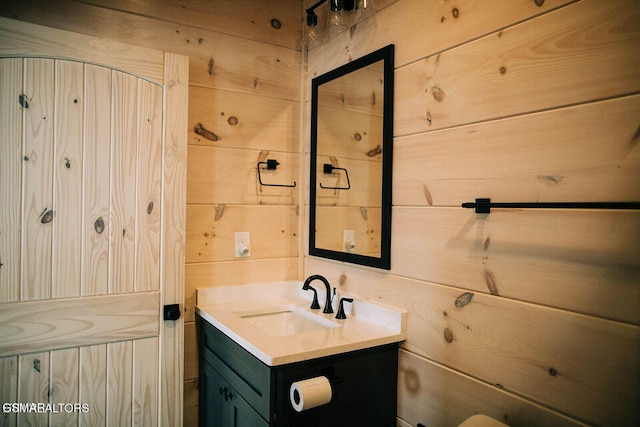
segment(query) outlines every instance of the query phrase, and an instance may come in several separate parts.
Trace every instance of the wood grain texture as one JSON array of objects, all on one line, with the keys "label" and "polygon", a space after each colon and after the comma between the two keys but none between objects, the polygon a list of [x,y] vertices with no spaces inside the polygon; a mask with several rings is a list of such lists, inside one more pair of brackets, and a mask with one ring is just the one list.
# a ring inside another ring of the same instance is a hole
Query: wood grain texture
[{"label": "wood grain texture", "polygon": [[[193,86],[189,98],[189,144],[233,148],[294,152],[298,152],[301,122],[300,101],[268,97],[210,88]],[[201,127],[217,135],[218,140],[213,141],[196,133],[193,129]]]},{"label": "wood grain texture", "polygon": [[109,238],[111,228],[110,205],[110,168],[111,138],[111,106],[112,92],[111,69],[86,64],[86,72],[85,91],[96,96],[87,96],[85,103],[85,133],[83,186],[85,190],[83,220],[83,242],[82,295],[102,295],[108,293],[109,255]]},{"label": "wood grain texture", "polygon": [[197,339],[197,330],[195,322],[187,322],[184,327],[185,371],[184,377],[185,381],[194,380],[199,378],[199,353]]},{"label": "wood grain texture", "polygon": [[[92,297],[34,301],[0,305],[0,356],[4,356],[26,352],[40,351],[44,349],[58,349],[80,345],[90,345],[96,343],[154,336],[158,335],[158,319],[160,296],[158,292],[123,294]],[[68,316],[73,312],[73,317]]]},{"label": "wood grain texture", "polygon": [[131,184],[136,182],[137,176],[137,156],[138,142],[137,138],[138,126],[138,80],[133,76],[118,72],[112,72],[112,110],[111,133],[110,209],[109,260],[109,293],[133,292],[135,288],[135,240],[137,227],[135,214],[136,210],[136,186]]},{"label": "wood grain texture", "polygon": [[[640,65],[633,58],[640,56],[640,30],[632,23],[640,20],[640,9],[633,0],[618,0],[607,3],[585,0],[524,23],[396,70],[394,135],[403,135],[569,105],[640,91]],[[456,78],[462,74],[467,75],[465,79]],[[426,120],[427,112],[432,119]],[[620,14],[621,9],[629,12]]]},{"label": "wood grain texture", "polygon": [[[45,229],[22,227],[20,222],[12,223],[18,233],[23,231],[21,276],[15,276],[24,285],[21,294],[7,289],[0,305],[0,351],[2,373],[9,379],[1,394],[22,402],[87,403],[90,413],[21,414],[1,419],[14,425],[38,425],[49,422],[58,425],[158,425],[161,412],[175,414],[164,424],[173,425],[182,417],[182,322],[171,323],[167,329],[160,329],[160,301],[172,300],[181,304],[184,290],[184,226],[188,68],[187,58],[170,53],[161,64],[167,64],[167,73],[160,82],[165,88],[127,73],[78,62],[50,59],[2,60],[3,94],[17,86],[20,90],[12,96],[26,115],[15,122],[24,123],[25,133],[19,139],[20,169],[3,162],[13,174],[6,181],[22,189],[23,222],[35,217]],[[48,29],[43,32],[65,43],[72,43],[70,34]],[[168,398],[163,401],[170,410],[160,411],[160,382]],[[163,298],[160,277],[172,280],[166,288],[170,298]],[[24,83],[10,76],[24,64]],[[7,44],[13,55],[29,47]],[[164,193],[164,181],[176,185]],[[32,169],[22,171],[25,162],[32,162]],[[159,274],[161,254],[166,270]],[[170,242],[170,250],[161,249],[161,243]],[[86,38],[78,37],[80,51]],[[153,292],[122,293],[136,289]],[[37,27],[28,25],[21,28],[36,31]],[[36,205],[48,205],[37,213]]]},{"label": "wood grain texture", "polygon": [[2,58],[0,64],[0,110],[4,113],[0,114],[0,126],[3,130],[0,134],[0,182],[2,186],[0,193],[0,246],[0,302],[10,302],[17,301],[20,296],[20,276],[21,272],[20,257],[21,240],[20,225],[21,221],[22,153],[22,106],[19,102],[20,97],[23,93],[23,60],[16,58],[9,59]]},{"label": "wood grain texture", "polygon": [[[3,379],[0,383],[0,402],[18,402],[18,356],[0,358],[0,375]],[[0,426],[5,427],[13,427],[17,426],[17,413],[3,413],[0,416]]]},{"label": "wood grain texture", "polygon": [[199,380],[193,380],[185,381],[184,386],[184,415],[183,426],[194,426],[198,425],[199,390]]},{"label": "wood grain texture", "polygon": [[[25,2],[10,2],[0,10],[3,16],[20,16],[23,20],[46,25],[52,25],[96,37],[104,37],[126,43],[134,42],[141,46],[180,53],[189,57],[190,81],[192,85],[211,87],[297,101],[300,97],[301,54],[299,50],[277,46],[263,40],[258,41],[180,24],[93,6],[69,0],[54,0],[44,3],[40,0],[32,0]],[[161,80],[152,79],[155,83]]]},{"label": "wood grain texture", "polygon": [[[446,1],[426,2],[419,0],[401,0],[380,11],[375,18],[363,21],[352,31],[345,31],[329,43],[324,43],[310,51],[308,68],[310,77],[314,77],[361,56],[391,43],[395,44],[395,65],[400,67],[470,41],[522,21],[526,21],[574,2],[573,0],[546,0],[539,6],[533,1],[503,3],[499,0],[491,0],[480,3],[470,0],[462,0],[452,4]],[[453,16],[456,8],[458,17]]]},{"label": "wood grain texture", "polygon": [[[163,294],[162,304],[179,304],[182,310],[184,306],[184,295],[186,224],[187,143],[188,101],[189,88],[188,84],[189,66],[188,57],[166,53],[165,58],[164,92],[163,96],[165,113],[163,133],[163,219],[161,243],[162,251],[161,257],[162,261],[161,286]],[[180,425],[183,418],[184,333],[183,329],[184,321],[182,317],[175,322],[167,321],[161,323],[161,333],[160,356],[162,363],[160,375],[160,405],[159,422],[163,425]]]},{"label": "wood grain texture", "polygon": [[[234,246],[234,232],[239,231],[249,231],[251,239],[251,258],[294,257],[298,255],[298,215],[296,207],[288,206],[226,206],[221,217],[216,221],[216,206],[210,205],[187,205],[187,212],[188,223],[187,232],[186,262],[235,261]],[[264,226],[264,218],[269,218],[269,227]]]},{"label": "wood grain texture", "polygon": [[[146,48],[90,36],[83,36],[67,31],[34,25],[16,21],[11,19],[1,18],[0,23],[0,56],[14,56],[18,51],[20,56],[42,56],[71,59],[95,63],[110,63],[115,68],[141,76],[157,83],[162,83],[163,58],[161,52]],[[17,15],[5,14],[10,4],[6,3],[2,5],[3,15],[13,17]],[[34,7],[33,3],[26,2],[21,5],[27,8]],[[61,13],[68,14],[68,9],[57,9]],[[92,25],[90,21],[85,21],[83,25]]]},{"label": "wood grain texture", "polygon": [[484,383],[475,379],[406,351],[400,349],[399,360],[398,416],[412,426],[429,419],[433,424],[447,425],[451,423],[461,423],[467,418],[478,413],[484,414],[509,425],[572,426],[585,426],[557,412],[508,393],[495,386]]},{"label": "wood grain texture", "polygon": [[53,173],[54,103],[54,61],[47,59],[25,59],[25,68],[24,95],[30,100],[28,109],[24,110],[22,190],[23,194],[21,227],[22,233],[21,256],[22,265],[21,278],[21,300],[45,299],[51,297],[52,275],[52,226],[51,221],[55,219],[55,208],[53,204]]},{"label": "wood grain texture", "polygon": [[[473,201],[478,197],[490,196],[495,201],[523,202],[536,201],[631,201],[640,199],[640,151],[635,140],[640,112],[640,96],[636,95],[609,100],[462,127],[396,138],[394,148],[394,204],[405,206],[457,206],[466,201]],[[487,167],[495,158],[500,158],[500,167]]]},{"label": "wood grain texture", "polygon": [[159,341],[157,337],[144,339],[133,341],[133,426],[158,426],[159,380],[159,366],[160,362],[159,353]]},{"label": "wood grain texture", "polygon": [[[50,356],[49,352],[39,352],[19,356],[19,371],[18,402],[41,403],[48,403],[49,399],[50,367]],[[35,412],[18,413],[17,425],[47,425],[48,421],[48,414]]]},{"label": "wood grain texture", "polygon": [[53,265],[52,294],[53,298],[81,296],[81,276],[82,210],[83,190],[82,186],[84,133],[84,64],[78,62],[62,61],[56,60],[55,65],[55,108],[54,112],[56,123],[55,129],[54,182],[54,204],[57,215],[53,224]]},{"label": "wood grain texture", "polygon": [[[269,159],[276,159],[280,164],[276,170],[261,170],[261,179],[264,184],[274,184],[291,185],[298,180],[298,173],[300,165],[300,157],[297,153],[249,150],[241,149],[230,149],[190,145],[188,150],[189,154],[187,181],[187,203],[192,204],[205,204],[280,205],[295,205],[299,198],[299,188],[260,186],[257,168],[259,162],[265,162]],[[265,169],[266,165],[261,165],[260,169]]]},{"label": "wood grain texture", "polygon": [[159,20],[174,22],[189,26],[200,28],[255,40],[267,40],[271,43],[280,46],[299,49],[301,38],[300,34],[301,6],[299,0],[285,0],[276,5],[268,0],[228,0],[218,1],[214,4],[206,1],[190,0],[179,3],[169,0],[154,1],[153,3],[128,0],[92,0],[87,3],[120,10],[132,14],[152,17]]},{"label": "wood grain texture", "polygon": [[491,275],[493,285],[501,296],[632,323],[639,325],[640,319],[636,308],[640,295],[637,284],[639,268],[637,253],[640,249],[640,215],[634,211],[615,211],[509,210],[492,212],[487,219],[462,209],[398,208],[393,211],[393,229],[396,237],[392,240],[392,253],[401,254],[392,258],[392,267],[395,274],[432,282],[447,284],[485,293],[491,292],[487,282],[487,274]]},{"label": "wood grain texture", "polygon": [[[51,404],[58,405],[76,404],[80,402],[79,398],[80,376],[80,352],[79,348],[63,349],[50,352],[51,375],[49,396]],[[75,411],[69,411],[63,410],[51,414],[51,423],[60,426],[65,426],[72,427],[78,425],[79,412]]]},{"label": "wood grain texture", "polygon": [[122,341],[107,344],[107,406],[106,417],[108,425],[116,425],[125,427],[133,425],[133,410],[132,406],[133,398],[133,343],[130,341]]},{"label": "wood grain texture", "polygon": [[79,415],[79,420],[82,425],[106,426],[107,396],[107,344],[97,344],[99,345],[86,346],[80,347],[80,389],[79,398],[81,402],[87,403],[90,409],[88,412],[81,412]]},{"label": "wood grain texture", "polygon": [[138,85],[138,103],[137,168],[138,172],[136,182],[137,188],[136,203],[135,272],[136,270],[135,291],[159,290],[160,286],[160,243],[162,208],[162,128],[163,122],[162,87],[146,82],[140,81]]}]

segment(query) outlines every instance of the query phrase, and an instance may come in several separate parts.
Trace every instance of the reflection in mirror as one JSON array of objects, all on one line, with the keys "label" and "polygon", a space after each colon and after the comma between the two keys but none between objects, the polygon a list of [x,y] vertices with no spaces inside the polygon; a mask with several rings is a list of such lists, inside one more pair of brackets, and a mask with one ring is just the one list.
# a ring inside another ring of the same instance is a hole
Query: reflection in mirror
[{"label": "reflection in mirror", "polygon": [[393,108],[393,44],[314,79],[312,84],[311,165],[310,184],[310,254],[365,265],[390,269],[391,172]]}]

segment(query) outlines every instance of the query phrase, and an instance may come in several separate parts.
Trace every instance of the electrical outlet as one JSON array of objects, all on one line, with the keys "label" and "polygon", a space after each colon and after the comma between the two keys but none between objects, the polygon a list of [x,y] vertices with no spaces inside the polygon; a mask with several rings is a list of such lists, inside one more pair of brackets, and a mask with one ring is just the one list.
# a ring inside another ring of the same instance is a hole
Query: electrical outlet
[{"label": "electrical outlet", "polygon": [[355,249],[356,244],[355,243],[355,231],[353,230],[343,230],[343,249],[347,252],[353,252]]},{"label": "electrical outlet", "polygon": [[235,257],[250,257],[250,232],[235,232],[234,236],[235,244]]}]

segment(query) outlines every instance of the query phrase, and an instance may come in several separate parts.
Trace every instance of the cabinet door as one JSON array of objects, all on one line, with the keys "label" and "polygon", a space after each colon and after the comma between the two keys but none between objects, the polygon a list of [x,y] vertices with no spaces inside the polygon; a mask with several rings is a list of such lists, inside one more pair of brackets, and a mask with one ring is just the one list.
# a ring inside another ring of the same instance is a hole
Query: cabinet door
[{"label": "cabinet door", "polygon": [[201,385],[200,389],[199,402],[200,409],[199,413],[200,427],[226,427],[226,420],[227,404],[223,396],[227,386],[222,377],[207,363],[202,360],[201,365],[200,381]]},{"label": "cabinet door", "polygon": [[270,425],[240,396],[235,390],[231,389],[232,396],[229,400],[228,427],[245,427],[249,426],[256,427],[267,427]]},{"label": "cabinet door", "polygon": [[200,390],[200,426],[205,427],[268,427],[268,424],[226,380],[207,362],[202,361],[201,366],[201,375],[200,380],[203,385]]}]

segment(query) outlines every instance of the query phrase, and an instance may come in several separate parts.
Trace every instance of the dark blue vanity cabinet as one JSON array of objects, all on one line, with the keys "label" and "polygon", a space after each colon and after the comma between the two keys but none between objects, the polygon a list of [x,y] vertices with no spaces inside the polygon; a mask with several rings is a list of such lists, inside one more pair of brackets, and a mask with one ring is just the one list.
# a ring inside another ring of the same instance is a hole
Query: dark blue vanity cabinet
[{"label": "dark blue vanity cabinet", "polygon": [[[198,328],[200,359],[200,385],[199,418],[201,427],[256,427],[269,426],[292,427],[339,427],[343,426],[396,427],[398,352],[397,343],[278,366],[268,366],[203,319],[198,316]],[[332,383],[332,400],[328,404],[297,413],[289,402],[289,387],[294,382],[321,375],[326,376]]]}]

